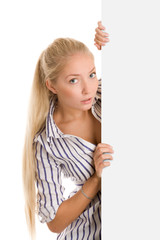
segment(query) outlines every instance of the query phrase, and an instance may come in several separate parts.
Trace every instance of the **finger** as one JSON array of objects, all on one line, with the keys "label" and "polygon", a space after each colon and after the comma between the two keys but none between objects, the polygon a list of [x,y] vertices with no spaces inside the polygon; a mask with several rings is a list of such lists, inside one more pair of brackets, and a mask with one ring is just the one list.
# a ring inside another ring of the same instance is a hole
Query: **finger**
[{"label": "finger", "polygon": [[98,143],[97,147],[96,147],[94,152],[93,153],[93,157],[95,158],[102,154],[104,152],[109,152],[114,153],[113,148],[111,145],[103,143]]},{"label": "finger", "polygon": [[107,163],[112,163],[110,162],[111,160],[112,159],[107,159],[101,160],[103,159],[98,159],[98,161],[94,162],[95,169],[99,169],[99,166],[104,164]]},{"label": "finger", "polygon": [[102,21],[98,21],[98,26],[101,30],[105,30],[105,28],[102,24]]},{"label": "finger", "polygon": [[93,44],[97,47],[98,50],[101,50],[101,46],[96,43]]},{"label": "finger", "polygon": [[102,46],[104,46],[110,41],[109,38],[103,38],[97,35],[95,35],[94,41],[98,44]]},{"label": "finger", "polygon": [[101,46],[100,46],[96,43],[93,44],[99,49],[97,50],[101,50]]},{"label": "finger", "polygon": [[96,39],[93,40],[100,46],[105,46],[107,44]]},{"label": "finger", "polygon": [[109,38],[106,38],[101,36],[97,34],[95,34],[95,39],[93,40],[98,41],[102,42],[100,43],[105,43],[109,42]]},{"label": "finger", "polygon": [[97,27],[95,30],[97,34],[102,36],[105,37],[109,37],[109,33],[105,32],[104,32]]},{"label": "finger", "polygon": [[109,162],[99,162],[101,163],[97,164],[95,168],[97,176],[101,177],[102,172],[103,168],[110,166],[112,164]]},{"label": "finger", "polygon": [[102,156],[103,161],[108,160],[113,160],[113,156],[108,153],[103,153]]},{"label": "finger", "polygon": [[113,150],[113,146],[109,145],[111,144],[101,143],[102,142],[98,143],[96,148],[101,147],[105,147],[112,148]]},{"label": "finger", "polygon": [[103,168],[107,167],[111,165],[110,162],[104,162],[100,163],[98,166],[97,164],[97,168],[96,171],[97,175],[101,176],[101,175]]},{"label": "finger", "polygon": [[105,167],[110,166],[112,164],[109,162],[104,162],[103,165]]},{"label": "finger", "polygon": [[[114,152],[112,148],[107,148],[109,147],[105,148],[99,147],[101,148],[97,148],[94,153],[93,156],[94,161],[98,161],[99,159],[103,160],[107,158],[111,158],[113,157],[109,154],[113,154]],[[106,153],[108,154],[103,154]]]},{"label": "finger", "polygon": [[113,156],[109,154],[102,154],[97,158],[96,158],[94,162],[95,162],[95,164],[99,163],[100,162],[108,161],[109,160],[113,160]]}]

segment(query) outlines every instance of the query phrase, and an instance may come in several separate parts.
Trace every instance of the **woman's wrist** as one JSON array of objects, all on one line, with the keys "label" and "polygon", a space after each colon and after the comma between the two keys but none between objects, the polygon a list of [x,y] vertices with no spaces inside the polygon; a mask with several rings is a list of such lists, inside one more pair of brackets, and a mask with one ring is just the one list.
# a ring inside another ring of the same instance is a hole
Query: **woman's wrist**
[{"label": "woman's wrist", "polygon": [[82,185],[81,191],[82,193],[87,199],[92,200],[94,199],[86,195],[84,191],[83,192],[83,187]]},{"label": "woman's wrist", "polygon": [[98,190],[101,190],[101,177],[97,176],[96,171],[92,176],[92,178],[94,182],[98,188]]}]

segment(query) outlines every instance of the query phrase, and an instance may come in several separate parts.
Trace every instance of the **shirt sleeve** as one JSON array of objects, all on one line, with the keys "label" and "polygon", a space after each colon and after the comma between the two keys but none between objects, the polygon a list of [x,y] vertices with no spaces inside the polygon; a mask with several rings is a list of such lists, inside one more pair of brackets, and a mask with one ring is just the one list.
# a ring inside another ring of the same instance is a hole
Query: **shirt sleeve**
[{"label": "shirt sleeve", "polygon": [[36,142],[36,151],[35,155],[36,161],[36,172],[37,194],[37,200],[38,214],[40,222],[44,223],[45,222],[49,222],[54,219],[55,216],[59,206],[66,199],[63,197],[64,187],[62,186],[61,175],[61,167],[59,163],[55,160],[53,158],[46,150],[45,146],[40,143],[41,142]]}]

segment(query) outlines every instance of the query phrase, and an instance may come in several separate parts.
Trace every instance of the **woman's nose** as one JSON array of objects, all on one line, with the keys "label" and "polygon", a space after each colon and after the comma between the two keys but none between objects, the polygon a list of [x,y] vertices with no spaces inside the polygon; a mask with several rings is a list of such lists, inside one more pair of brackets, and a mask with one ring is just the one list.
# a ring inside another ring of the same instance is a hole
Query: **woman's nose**
[{"label": "woman's nose", "polygon": [[84,94],[88,94],[90,91],[90,87],[89,83],[85,82],[83,82],[82,85],[82,93]]}]

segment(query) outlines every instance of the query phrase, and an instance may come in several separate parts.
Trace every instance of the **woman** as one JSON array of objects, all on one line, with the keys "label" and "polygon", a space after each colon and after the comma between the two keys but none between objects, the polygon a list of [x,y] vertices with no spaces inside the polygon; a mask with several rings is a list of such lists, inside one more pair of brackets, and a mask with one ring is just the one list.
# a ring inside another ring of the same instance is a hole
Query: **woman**
[{"label": "woman", "polygon": [[[23,171],[27,219],[30,230],[32,236],[34,236],[35,220],[35,211],[36,205],[38,210],[38,214],[42,223],[46,222],[49,229],[53,232],[58,233],[57,239],[101,239],[101,219],[100,215],[101,203],[101,176],[103,168],[110,165],[110,162],[105,162],[106,159],[112,160],[113,149],[109,144],[101,143],[101,79],[97,79],[93,53],[81,42],[70,38],[58,38],[43,51],[38,61],[33,82],[29,111],[29,116],[24,148],[23,167]],[[104,28],[99,21],[96,29],[95,42],[96,47],[100,50],[108,40],[108,34],[103,32]],[[76,188],[66,200],[63,195],[64,189],[61,178],[62,172],[65,177],[69,177],[74,181]],[[107,157],[102,154],[108,152]],[[36,180],[37,187],[35,190],[35,181]],[[36,204],[36,194],[37,195],[37,206]]]}]

